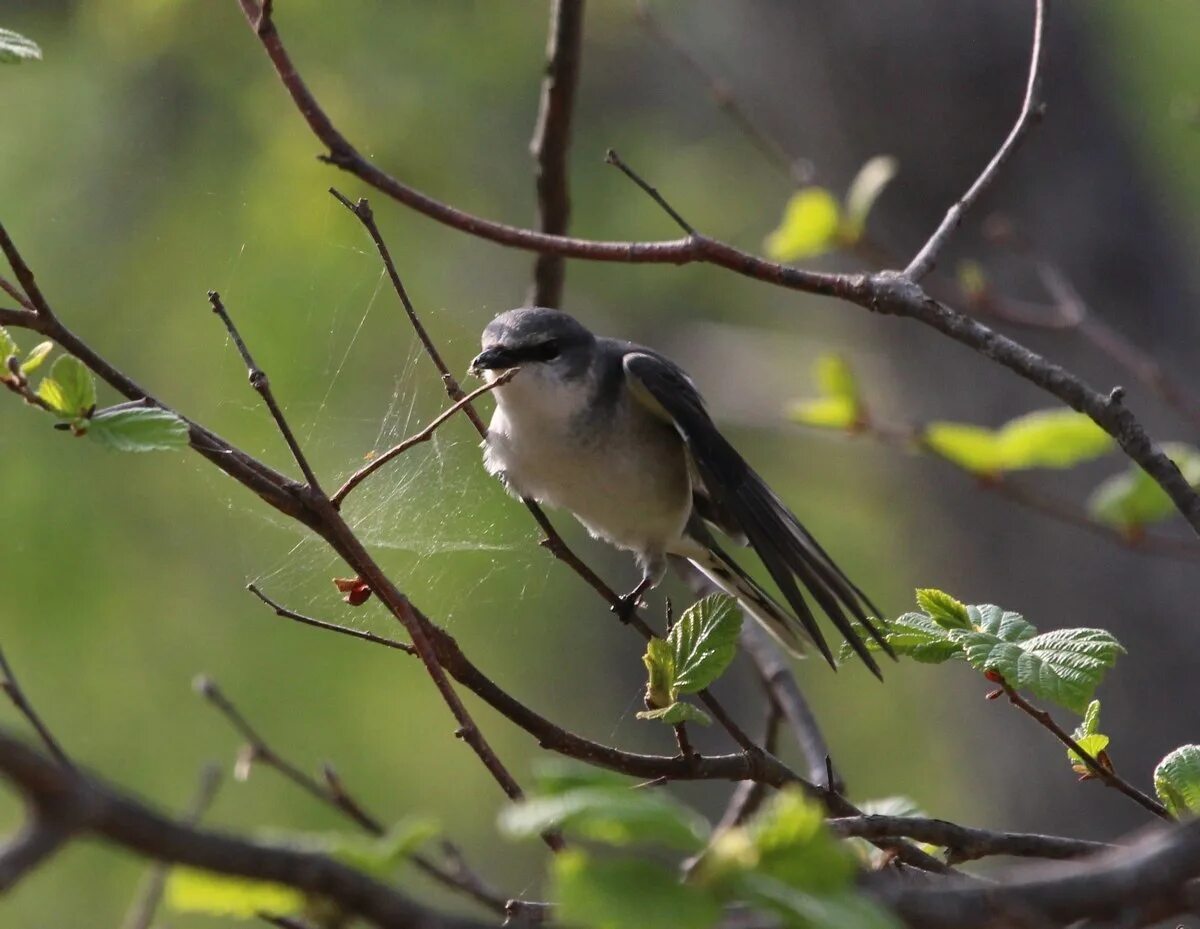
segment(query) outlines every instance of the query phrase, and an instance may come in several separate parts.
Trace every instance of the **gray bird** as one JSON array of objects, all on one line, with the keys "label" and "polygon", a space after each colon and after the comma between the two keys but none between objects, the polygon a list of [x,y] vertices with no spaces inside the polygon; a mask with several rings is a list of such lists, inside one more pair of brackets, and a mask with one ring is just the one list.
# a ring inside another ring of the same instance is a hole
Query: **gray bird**
[{"label": "gray bird", "polygon": [[[669,557],[685,559],[721,589],[731,595],[787,649],[798,654],[806,636],[832,666],[835,659],[798,585],[802,584],[877,677],[881,672],[860,633],[866,633],[887,652],[892,653],[867,612],[880,613],[715,427],[690,376],[660,353],[630,342],[596,336],[569,314],[545,308],[518,308],[497,316],[482,333],[482,352],[472,361],[471,372],[490,381],[511,368],[521,368],[513,379],[494,390],[496,407],[485,442],[485,465],[513,494],[571,511],[593,536],[635,554],[643,578],[623,601],[629,609],[664,577]],[[711,526],[755,551],[794,612],[786,610],[717,545]]]}]

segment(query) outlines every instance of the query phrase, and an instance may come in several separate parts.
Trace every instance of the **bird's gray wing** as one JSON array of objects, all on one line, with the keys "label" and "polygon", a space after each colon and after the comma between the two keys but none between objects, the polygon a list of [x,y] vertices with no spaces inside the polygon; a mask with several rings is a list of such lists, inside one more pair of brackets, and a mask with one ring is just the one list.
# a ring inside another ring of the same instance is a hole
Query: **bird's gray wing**
[{"label": "bird's gray wing", "polygon": [[697,508],[703,517],[734,537],[743,536],[758,555],[797,616],[798,620],[830,664],[835,665],[833,655],[798,585],[804,586],[870,669],[878,676],[879,668],[847,613],[889,654],[893,653],[867,611],[880,615],[868,598],[853,584],[791,512],[715,427],[695,386],[685,372],[669,360],[649,350],[633,348],[623,358],[623,367],[632,395],[652,413],[671,423],[686,443],[704,492],[697,500]]}]

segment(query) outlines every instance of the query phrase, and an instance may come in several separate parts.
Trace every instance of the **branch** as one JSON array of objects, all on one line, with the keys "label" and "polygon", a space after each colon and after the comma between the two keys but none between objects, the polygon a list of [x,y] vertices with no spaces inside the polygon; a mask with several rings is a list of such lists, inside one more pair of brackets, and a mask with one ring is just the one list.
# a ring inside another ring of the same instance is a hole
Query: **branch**
[{"label": "branch", "polygon": [[300,614],[284,607],[263,593],[254,583],[247,585],[247,590],[275,611],[276,615],[307,625],[336,632],[402,651],[414,657],[417,653],[411,645],[363,631],[330,623]]},{"label": "branch", "polygon": [[68,769],[74,769],[73,764],[49,729],[41,719],[21,688],[1,648],[0,651],[0,687],[18,711],[26,718],[50,753],[61,765]]},{"label": "branch", "polygon": [[1084,918],[1103,918],[1129,914],[1131,908],[1145,906],[1147,911],[1136,923],[1151,922],[1200,907],[1200,892],[1192,883],[1200,874],[1200,821],[1192,821],[1184,825],[1156,832],[1127,848],[1120,848],[1076,862],[1065,862],[1026,869],[998,884],[968,886],[956,880],[934,884],[891,880],[874,882],[870,892],[914,929],[952,929],[1053,924],[1062,926]]},{"label": "branch", "polygon": [[949,210],[940,225],[903,272],[904,276],[917,283],[933,269],[940,253],[952,234],[960,225],[965,214],[994,182],[1000,171],[1008,162],[1036,120],[1042,116],[1044,108],[1040,98],[1044,53],[1044,30],[1047,0],[1035,0],[1036,8],[1030,65],[1024,98],[1016,123],[992,159],[970,188]]},{"label": "branch", "polygon": [[209,291],[208,296],[213,312],[220,318],[248,369],[248,379],[251,386],[262,398],[311,489],[316,493],[322,493],[318,479],[309,464],[272,392],[268,376],[254,361],[245,343],[225,308],[217,291]]},{"label": "branch", "polygon": [[[248,764],[259,762],[273,769],[316,800],[333,809],[371,836],[382,837],[386,831],[380,819],[369,812],[346,788],[341,778],[330,764],[322,765],[322,780],[311,777],[274,750],[211,679],[201,675],[193,686],[247,741],[240,758]],[[457,848],[445,843],[449,848],[445,855],[452,868],[441,867],[428,858],[413,851],[405,856],[418,868],[445,886],[466,894],[500,915],[505,915],[508,898],[494,891],[472,871]]]},{"label": "branch", "polygon": [[1107,850],[1113,847],[1106,843],[1037,834],[1000,832],[962,826],[942,820],[902,816],[865,815],[860,817],[835,818],[827,821],[828,826],[838,836],[871,839],[903,837],[946,848],[951,862],[957,863],[995,855],[1063,859],[1075,858]]},{"label": "branch", "polygon": [[[540,228],[545,233],[562,234],[567,231],[570,212],[568,181],[568,152],[571,134],[571,123],[580,66],[584,0],[553,0],[546,54],[546,70],[541,89],[538,117],[530,147],[534,159]],[[532,305],[557,308],[561,306],[565,271],[562,256],[539,254],[535,260],[534,283],[530,296]]]},{"label": "branch", "polygon": [[384,465],[413,447],[431,439],[437,429],[457,412],[467,406],[478,397],[507,383],[519,372],[520,368],[512,368],[463,397],[439,415],[420,431],[402,441],[354,473],[330,498],[332,503],[339,507],[347,495],[364,480]]},{"label": "branch", "polygon": [[[168,870],[164,865],[154,867],[147,877],[142,889],[122,924],[122,929],[151,929],[155,914],[161,900],[165,886]],[[183,821],[186,825],[193,826],[197,825],[211,805],[220,782],[220,771],[215,765],[206,765],[202,770],[198,787]]]},{"label": "branch", "polygon": [[1054,721],[1048,712],[1032,705],[1007,683],[1001,679],[998,683],[1011,703],[1054,735],[1062,744],[1079,756],[1092,774],[1108,786],[1118,790],[1158,817],[1173,822],[1173,818],[1163,805],[1124,780],[1109,766],[1104,765],[1084,749]]},{"label": "branch", "polygon": [[[268,845],[178,822],[113,789],[92,776],[71,773],[0,730],[0,773],[34,805],[56,812],[59,825],[58,845],[72,835],[97,837],[153,860],[279,884],[338,903],[339,908],[381,927],[421,927],[425,929],[483,929],[494,926],[494,921],[482,921],[432,911],[380,882],[324,855]],[[9,874],[0,858],[0,889]],[[26,864],[33,852],[45,852],[46,842],[26,853]]]}]

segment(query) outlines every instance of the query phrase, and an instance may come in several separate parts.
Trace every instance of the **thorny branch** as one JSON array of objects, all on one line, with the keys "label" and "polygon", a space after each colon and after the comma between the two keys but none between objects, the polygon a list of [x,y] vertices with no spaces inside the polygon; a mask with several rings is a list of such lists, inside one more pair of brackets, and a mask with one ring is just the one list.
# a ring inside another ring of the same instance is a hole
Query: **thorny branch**
[{"label": "thorny branch", "polygon": [[[552,0],[546,55],[546,70],[542,84],[537,121],[530,146],[534,160],[540,230],[552,234],[563,234],[567,232],[570,213],[568,162],[572,118],[580,68],[583,27],[584,0]],[[561,256],[540,254],[535,258],[534,283],[530,295],[531,305],[558,308],[562,305],[565,263]]]}]

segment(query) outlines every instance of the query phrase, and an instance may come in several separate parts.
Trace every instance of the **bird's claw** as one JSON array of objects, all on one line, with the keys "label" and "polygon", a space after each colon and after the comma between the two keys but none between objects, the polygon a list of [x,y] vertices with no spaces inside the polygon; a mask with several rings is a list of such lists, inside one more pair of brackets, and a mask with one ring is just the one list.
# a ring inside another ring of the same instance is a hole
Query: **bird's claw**
[{"label": "bird's claw", "polygon": [[642,601],[642,591],[635,590],[620,597],[610,608],[622,623],[629,624]]}]

